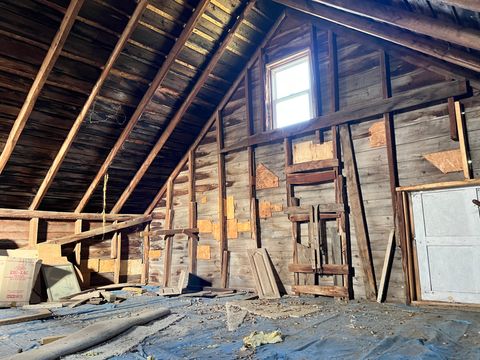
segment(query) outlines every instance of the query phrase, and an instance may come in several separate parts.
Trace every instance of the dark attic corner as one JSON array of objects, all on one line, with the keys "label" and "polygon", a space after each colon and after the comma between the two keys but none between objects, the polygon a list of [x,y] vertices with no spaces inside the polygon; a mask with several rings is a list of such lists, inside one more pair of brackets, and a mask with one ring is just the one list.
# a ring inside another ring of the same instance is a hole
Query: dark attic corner
[{"label": "dark attic corner", "polygon": [[480,69],[480,0],[467,0],[0,0],[0,359],[416,359],[480,359]]}]

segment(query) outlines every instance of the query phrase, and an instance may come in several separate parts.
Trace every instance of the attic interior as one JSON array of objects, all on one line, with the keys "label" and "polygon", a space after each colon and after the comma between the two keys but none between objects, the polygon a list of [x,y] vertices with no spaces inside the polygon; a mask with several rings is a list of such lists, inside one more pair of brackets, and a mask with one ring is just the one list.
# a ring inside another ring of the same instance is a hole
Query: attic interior
[{"label": "attic interior", "polygon": [[244,358],[273,359],[480,358],[480,21],[480,2],[471,0],[75,0],[0,0],[0,359],[161,359]]}]

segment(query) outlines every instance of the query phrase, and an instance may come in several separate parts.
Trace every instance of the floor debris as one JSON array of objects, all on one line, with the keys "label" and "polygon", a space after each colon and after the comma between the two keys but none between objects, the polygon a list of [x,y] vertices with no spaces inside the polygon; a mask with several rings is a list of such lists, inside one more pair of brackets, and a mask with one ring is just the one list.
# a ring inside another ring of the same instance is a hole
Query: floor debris
[{"label": "floor debris", "polygon": [[283,341],[282,334],[279,330],[271,332],[266,333],[262,331],[258,332],[254,331],[249,335],[243,338],[243,344],[246,349],[254,349],[262,345],[269,344],[275,344]]}]

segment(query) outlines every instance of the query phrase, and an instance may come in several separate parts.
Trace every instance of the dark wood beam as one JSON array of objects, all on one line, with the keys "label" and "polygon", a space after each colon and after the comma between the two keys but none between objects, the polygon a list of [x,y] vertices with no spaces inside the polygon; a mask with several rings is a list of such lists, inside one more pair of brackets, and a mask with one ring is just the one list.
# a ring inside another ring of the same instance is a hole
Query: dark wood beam
[{"label": "dark wood beam", "polygon": [[[260,55],[262,50],[267,43],[276,32],[286,16],[285,12],[282,12],[276,20],[262,42],[257,48],[255,52],[245,66],[223,98],[219,105],[217,107],[214,113],[203,127],[193,144],[189,148],[188,152],[193,151],[197,148],[200,143],[204,138],[216,120],[216,112],[223,109],[240,84],[249,68],[253,65]],[[148,214],[152,213],[160,199],[165,195],[166,189],[166,182],[161,188],[153,200],[143,214]],[[169,178],[176,178],[188,160],[188,153],[187,153],[177,165]]]},{"label": "dark wood beam", "polygon": [[71,1],[58,30],[45,57],[20,111],[11,130],[0,157],[0,174],[2,173],[16,145],[32,111],[44,85],[60,54],[80,9],[83,4],[84,0],[71,0]]},{"label": "dark wood beam", "polygon": [[[100,213],[83,213],[61,212],[34,210],[28,210],[10,209],[0,208],[0,218],[5,219],[29,219],[36,218],[54,220],[78,220],[99,221],[103,221],[104,215]],[[141,214],[105,214],[105,221],[122,221],[129,220],[133,218],[141,216]]]},{"label": "dark wood beam", "polygon": [[259,145],[282,140],[287,137],[292,136],[296,136],[308,133],[312,133],[316,130],[355,121],[359,121],[380,116],[389,112],[406,110],[420,105],[442,100],[452,96],[461,96],[468,93],[468,89],[467,84],[463,81],[448,81],[441,83],[403,92],[393,97],[385,99],[378,99],[333,113],[323,115],[302,123],[256,134],[235,144],[224,148],[225,153],[244,149],[250,146]]},{"label": "dark wood beam", "polygon": [[139,217],[123,222],[83,232],[76,234],[63,237],[52,240],[47,241],[46,243],[63,245],[72,243],[91,238],[97,236],[116,231],[139,225],[152,220],[152,217],[149,215],[144,215]]},{"label": "dark wood beam", "polygon": [[446,5],[454,6],[473,11],[478,12],[480,12],[480,2],[477,0],[429,0],[433,3],[442,3]]},{"label": "dark wood beam", "polygon": [[407,11],[397,6],[392,6],[369,0],[356,1],[342,0],[316,0],[315,2],[347,12],[398,27],[404,29],[469,48],[480,50],[480,31],[430,17],[419,13]]},{"label": "dark wood beam", "polygon": [[148,0],[141,0],[137,5],[135,10],[132,15],[103,69],[97,81],[89,95],[83,107],[72,126],[68,134],[45,177],[36,194],[28,210],[37,210],[51,185],[76,137],[87,114],[97,95],[98,95],[114,64],[120,55],[127,41],[136,27],[148,3]]},{"label": "dark wood beam", "polygon": [[160,68],[151,84],[147,90],[115,144],[105,160],[97,174],[77,206],[74,212],[81,212],[87,204],[90,198],[111,164],[137,123],[158,88],[163,82],[170,68],[190,36],[208,5],[210,0],[201,0],[201,1],[191,16],[184,28],[181,34],[170,51],[167,57]]},{"label": "dark wood beam", "polygon": [[229,46],[232,39],[247,15],[255,5],[255,1],[252,1],[247,4],[231,29],[228,29],[226,34],[206,67],[185,100],[172,118],[143,163],[112,209],[111,213],[118,213],[131,195],[145,174],[176,128],[204,85],[210,75]]},{"label": "dark wood beam", "polygon": [[352,29],[386,40],[443,60],[475,71],[480,73],[480,59],[476,56],[460,49],[451,47],[445,42],[440,42],[424,36],[412,34],[393,26],[371,20],[308,0],[274,0],[274,1],[296,10]]}]

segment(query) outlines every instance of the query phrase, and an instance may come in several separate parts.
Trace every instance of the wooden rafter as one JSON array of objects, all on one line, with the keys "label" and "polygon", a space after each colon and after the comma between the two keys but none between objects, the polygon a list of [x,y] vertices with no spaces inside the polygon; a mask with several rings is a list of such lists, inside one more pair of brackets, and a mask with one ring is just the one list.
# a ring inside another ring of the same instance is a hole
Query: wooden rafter
[{"label": "wooden rafter", "polygon": [[209,0],[202,0],[194,11],[184,28],[181,34],[170,51],[167,57],[160,68],[148,89],[145,93],[136,109],[105,160],[100,169],[76,208],[74,212],[81,212],[84,208],[98,185],[107,171],[109,167],[132,131],[158,88],[163,82],[171,66],[172,65],[193,31],[209,3]]},{"label": "wooden rafter", "polygon": [[232,28],[227,30],[227,34],[222,41],[220,45],[199,78],[191,91],[179,109],[175,114],[148,155],[146,159],[118,200],[111,212],[115,214],[119,212],[151,165],[160,151],[168,140],[175,129],[182,119],[188,109],[193,102],[222,56],[227,49],[230,43],[232,38],[247,15],[255,5],[255,1],[251,1],[244,9]]},{"label": "wooden rafter", "polygon": [[15,121],[0,157],[0,174],[2,173],[16,145],[32,111],[43,87],[61,52],[65,42],[75,21],[75,19],[80,9],[83,4],[84,0],[71,0],[68,8],[57,32],[45,57],[33,83],[28,93],[25,101]]},{"label": "wooden rafter", "polygon": [[37,210],[42,200],[46,194],[52,183],[77,135],[86,116],[90,108],[108,76],[115,62],[120,55],[127,41],[133,32],[145,9],[148,3],[148,0],[141,0],[137,5],[131,17],[105,65],[101,74],[93,88],[83,107],[72,126],[65,140],[55,158],[28,210]]},{"label": "wooden rafter", "polygon": [[473,11],[480,12],[480,2],[477,0],[431,0],[431,2],[436,3],[442,3],[448,5],[454,6],[466,9]]},{"label": "wooden rafter", "polygon": [[337,0],[317,0],[315,2],[347,12],[408,30],[421,34],[430,36],[434,38],[439,39],[470,48],[480,49],[480,31],[474,29],[466,28],[456,24],[443,21],[427,16],[413,12],[407,11],[400,8],[368,0],[357,1]]},{"label": "wooden rafter", "polygon": [[[244,79],[247,71],[257,60],[261,54],[262,50],[281,25],[286,16],[285,12],[282,12],[279,16],[262,42],[257,48],[257,49],[227,92],[213,114],[204,126],[194,142],[190,147],[187,154],[182,159],[171,174],[169,179],[173,179],[176,178],[188,160],[189,156],[188,155],[190,151],[195,151],[216,120],[216,115],[219,110],[223,109],[240,84]],[[145,214],[151,214],[155,208],[155,207],[165,194],[167,187],[167,182],[166,181],[144,213]]]},{"label": "wooden rafter", "polygon": [[465,68],[480,72],[480,59],[476,56],[460,49],[451,47],[446,43],[439,42],[424,36],[412,34],[393,26],[378,22],[375,22],[365,18],[339,10],[308,0],[274,0],[274,1],[296,10],[343,26],[358,31],[368,34],[411,49]]}]

